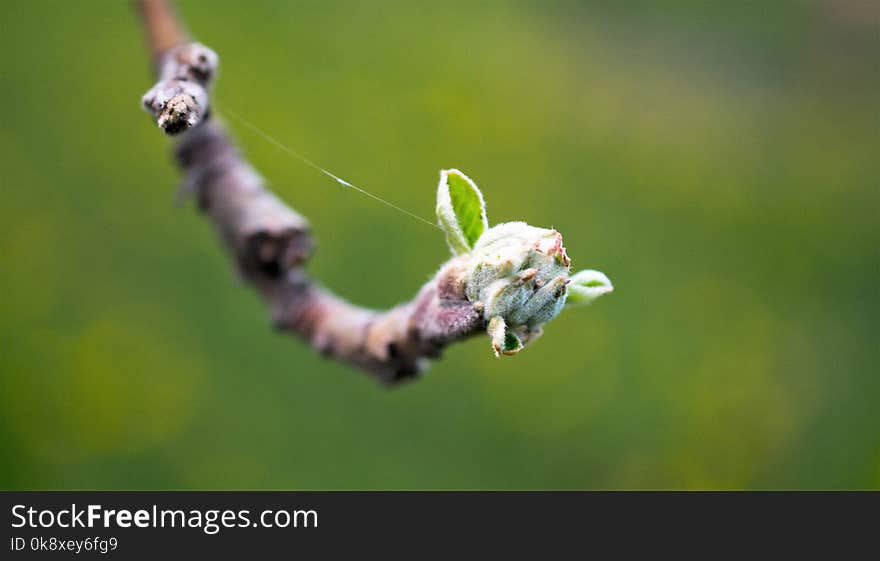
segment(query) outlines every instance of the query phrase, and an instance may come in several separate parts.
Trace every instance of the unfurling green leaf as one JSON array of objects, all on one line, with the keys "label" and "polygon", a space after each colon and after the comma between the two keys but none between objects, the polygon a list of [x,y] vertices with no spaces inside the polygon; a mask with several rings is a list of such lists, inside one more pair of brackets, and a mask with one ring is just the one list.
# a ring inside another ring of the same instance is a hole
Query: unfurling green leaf
[{"label": "unfurling green leaf", "polygon": [[588,304],[606,293],[613,291],[613,285],[606,275],[598,271],[592,270],[582,270],[572,276],[568,289],[567,304]]},{"label": "unfurling green leaf", "polygon": [[436,211],[439,224],[446,234],[447,241],[453,253],[459,254],[467,253],[471,251],[479,238],[488,227],[484,200],[480,191],[474,182],[457,169],[442,170],[437,195],[437,206]]},{"label": "unfurling green leaf", "polygon": [[492,346],[496,357],[502,354],[507,355],[512,355],[517,353],[523,348],[523,344],[519,337],[512,331],[507,326],[504,320],[501,316],[495,316],[490,321],[488,325],[488,332],[491,338]]}]

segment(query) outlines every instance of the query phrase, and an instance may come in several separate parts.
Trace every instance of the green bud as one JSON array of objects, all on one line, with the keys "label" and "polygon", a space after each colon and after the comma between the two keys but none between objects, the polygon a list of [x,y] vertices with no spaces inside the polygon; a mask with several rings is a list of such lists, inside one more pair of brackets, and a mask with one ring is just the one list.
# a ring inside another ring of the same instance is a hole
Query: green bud
[{"label": "green bud", "polygon": [[543,324],[554,318],[568,301],[575,303],[588,303],[613,290],[610,280],[598,271],[586,270],[570,276],[570,261],[558,231],[530,226],[523,222],[502,223],[488,229],[483,196],[473,182],[458,170],[443,170],[439,187],[437,210],[439,224],[446,233],[450,247],[456,255],[467,255],[466,296],[483,314],[496,356],[517,354],[528,342],[541,335]]}]

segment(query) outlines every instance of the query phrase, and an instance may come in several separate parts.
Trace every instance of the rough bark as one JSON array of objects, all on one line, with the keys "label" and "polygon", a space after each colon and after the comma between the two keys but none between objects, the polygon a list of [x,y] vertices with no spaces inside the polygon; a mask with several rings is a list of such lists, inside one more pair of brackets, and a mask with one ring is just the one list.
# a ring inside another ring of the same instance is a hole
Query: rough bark
[{"label": "rough bark", "polygon": [[276,328],[295,334],[324,355],[357,366],[388,385],[410,378],[423,371],[428,359],[438,357],[445,346],[486,329],[484,319],[465,294],[463,261],[460,257],[447,262],[411,301],[382,312],[359,307],[337,297],[306,276],[304,268],[314,244],[307,221],[272,194],[263,179],[241,155],[219,121],[211,117],[209,89],[220,59],[204,45],[189,42],[167,0],[137,0],[156,68],[157,83],[143,98],[143,104],[166,133],[177,136],[176,158],[184,174],[183,190],[194,194],[199,206],[216,229],[241,278],[253,286],[265,300]]}]

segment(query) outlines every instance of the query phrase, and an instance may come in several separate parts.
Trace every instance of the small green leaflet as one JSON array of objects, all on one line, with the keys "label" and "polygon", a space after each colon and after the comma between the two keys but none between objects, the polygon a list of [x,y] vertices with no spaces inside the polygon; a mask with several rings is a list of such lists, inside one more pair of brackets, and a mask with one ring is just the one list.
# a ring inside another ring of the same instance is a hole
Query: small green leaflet
[{"label": "small green leaflet", "polygon": [[474,183],[458,169],[442,170],[438,188],[437,203],[437,215],[439,224],[446,234],[447,240],[453,252],[459,254],[470,252],[479,238],[488,228],[485,205],[481,192]]}]

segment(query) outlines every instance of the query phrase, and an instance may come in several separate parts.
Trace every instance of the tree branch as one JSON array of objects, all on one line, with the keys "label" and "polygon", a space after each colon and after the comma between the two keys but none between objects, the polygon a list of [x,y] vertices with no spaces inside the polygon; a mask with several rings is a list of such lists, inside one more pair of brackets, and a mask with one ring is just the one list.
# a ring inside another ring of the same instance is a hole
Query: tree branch
[{"label": "tree branch", "polygon": [[172,48],[180,45],[187,41],[187,34],[184,30],[172,7],[165,0],[140,0],[136,3],[143,20],[152,55],[156,59]]},{"label": "tree branch", "polygon": [[483,330],[487,323],[465,294],[466,260],[460,256],[447,262],[412,301],[383,312],[361,308],[339,298],[309,279],[303,270],[313,245],[307,221],[272,194],[258,173],[245,161],[220,123],[210,118],[209,87],[218,67],[218,55],[203,45],[185,42],[187,37],[166,0],[137,0],[156,65],[158,83],[143,97],[143,104],[166,134],[178,135],[176,158],[184,174],[184,190],[194,194],[202,211],[215,226],[221,240],[242,278],[253,286],[265,300],[276,328],[298,335],[320,353],[362,368],[384,383],[391,384],[414,376],[425,368],[428,358],[438,357],[445,346]]}]

